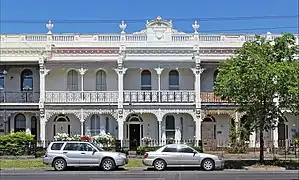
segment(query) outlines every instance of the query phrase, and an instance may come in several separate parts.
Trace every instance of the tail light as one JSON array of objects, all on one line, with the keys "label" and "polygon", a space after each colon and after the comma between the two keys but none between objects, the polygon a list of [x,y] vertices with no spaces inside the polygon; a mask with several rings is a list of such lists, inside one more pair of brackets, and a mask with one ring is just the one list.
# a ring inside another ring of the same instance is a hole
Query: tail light
[{"label": "tail light", "polygon": [[148,157],[148,153],[145,153],[144,156],[144,158],[147,158]]}]

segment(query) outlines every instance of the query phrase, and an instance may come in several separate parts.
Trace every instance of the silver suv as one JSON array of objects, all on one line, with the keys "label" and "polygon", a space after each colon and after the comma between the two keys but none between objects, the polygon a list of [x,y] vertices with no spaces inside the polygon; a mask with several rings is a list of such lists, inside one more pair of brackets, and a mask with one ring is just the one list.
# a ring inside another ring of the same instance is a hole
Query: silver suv
[{"label": "silver suv", "polygon": [[73,141],[57,141],[55,142],[51,142],[47,149],[46,153],[42,159],[43,163],[52,166],[55,170],[60,171],[64,170],[68,167],[75,166],[86,166],[84,167],[98,166],[102,169],[106,171],[110,171],[115,169],[120,166],[122,166],[128,163],[128,159],[126,154],[117,152],[111,152],[105,151],[100,147],[96,144],[91,142]]}]

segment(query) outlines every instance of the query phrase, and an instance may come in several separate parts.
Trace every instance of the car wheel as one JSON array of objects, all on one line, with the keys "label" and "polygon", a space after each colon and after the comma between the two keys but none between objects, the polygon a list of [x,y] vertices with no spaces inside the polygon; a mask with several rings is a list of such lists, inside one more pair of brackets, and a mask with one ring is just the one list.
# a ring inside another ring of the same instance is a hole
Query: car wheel
[{"label": "car wheel", "polygon": [[161,159],[158,159],[154,161],[153,165],[155,170],[161,171],[165,170],[167,165],[165,161]]},{"label": "car wheel", "polygon": [[113,160],[109,158],[106,158],[102,160],[101,167],[103,170],[108,171],[114,170],[116,168],[115,164]]},{"label": "car wheel", "polygon": [[204,159],[202,162],[201,167],[202,165],[203,170],[207,171],[211,171],[214,170],[215,164],[213,160],[211,159]]},{"label": "car wheel", "polygon": [[67,168],[67,164],[66,161],[62,158],[57,158],[59,159],[55,159],[53,163],[53,166],[56,171],[62,171],[66,169]]}]

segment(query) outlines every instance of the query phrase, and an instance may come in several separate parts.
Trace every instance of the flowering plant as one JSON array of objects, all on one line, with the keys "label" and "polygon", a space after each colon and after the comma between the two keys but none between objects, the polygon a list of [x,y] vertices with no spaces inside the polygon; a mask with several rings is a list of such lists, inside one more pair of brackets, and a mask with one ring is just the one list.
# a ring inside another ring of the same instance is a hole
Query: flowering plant
[{"label": "flowering plant", "polygon": [[80,139],[82,141],[91,141],[92,137],[93,136],[86,135],[88,136],[81,136]]},{"label": "flowering plant", "polygon": [[93,136],[94,141],[100,144],[105,147],[108,147],[114,144],[115,140],[115,138],[109,133],[104,132],[106,131],[101,131],[99,135]]},{"label": "flowering plant", "polygon": [[142,142],[144,142],[146,146],[148,146],[152,140],[152,138],[148,137],[144,137],[140,140],[142,140]]},{"label": "flowering plant", "polygon": [[54,140],[57,141],[76,141],[80,140],[80,135],[76,135],[70,136],[69,134],[65,133],[58,133],[54,136]]}]

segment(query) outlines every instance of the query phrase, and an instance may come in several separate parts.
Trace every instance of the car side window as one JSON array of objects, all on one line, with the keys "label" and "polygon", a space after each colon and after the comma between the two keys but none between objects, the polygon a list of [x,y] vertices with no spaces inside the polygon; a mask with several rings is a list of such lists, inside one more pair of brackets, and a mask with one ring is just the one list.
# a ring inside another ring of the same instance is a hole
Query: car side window
[{"label": "car side window", "polygon": [[87,143],[80,143],[80,151],[93,151],[94,148],[89,144]]},{"label": "car side window", "polygon": [[190,149],[192,148],[186,147],[181,147],[183,148],[179,148],[179,152],[186,153],[194,153],[194,150]]},{"label": "car side window", "polygon": [[165,152],[177,152],[177,148],[171,147],[167,147],[162,151]]},{"label": "car side window", "polygon": [[67,143],[64,148],[64,150],[71,151],[79,151],[80,149],[79,144],[77,143]]},{"label": "car side window", "polygon": [[53,143],[51,147],[51,150],[60,150],[62,147],[64,143]]}]

